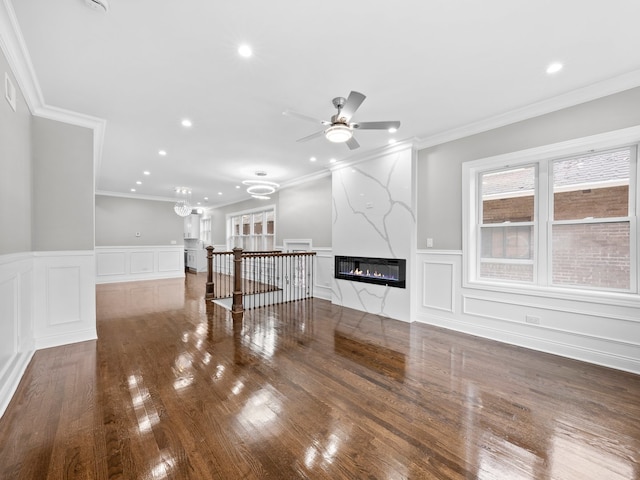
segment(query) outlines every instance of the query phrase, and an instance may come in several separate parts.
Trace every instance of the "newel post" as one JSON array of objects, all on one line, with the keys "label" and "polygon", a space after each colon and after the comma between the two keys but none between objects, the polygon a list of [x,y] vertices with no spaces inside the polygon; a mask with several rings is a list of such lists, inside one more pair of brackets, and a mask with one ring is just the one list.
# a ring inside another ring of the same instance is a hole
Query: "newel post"
[{"label": "newel post", "polygon": [[242,248],[237,247],[233,249],[234,259],[234,285],[232,307],[232,313],[239,313],[243,312],[242,285],[242,277],[241,273],[242,265]]},{"label": "newel post", "polygon": [[213,253],[214,247],[210,245],[206,247],[207,253],[207,271],[208,271],[206,287],[205,296],[206,299],[210,299],[214,297],[213,269],[212,258],[213,260]]}]

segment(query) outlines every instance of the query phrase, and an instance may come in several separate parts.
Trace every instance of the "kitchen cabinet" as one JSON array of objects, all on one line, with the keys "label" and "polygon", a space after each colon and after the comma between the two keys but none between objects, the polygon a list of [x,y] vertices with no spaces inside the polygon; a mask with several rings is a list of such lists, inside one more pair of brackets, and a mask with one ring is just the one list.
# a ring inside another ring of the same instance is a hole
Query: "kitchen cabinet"
[{"label": "kitchen cabinet", "polygon": [[191,272],[207,272],[207,267],[206,250],[202,248],[187,248],[186,251],[186,268]]},{"label": "kitchen cabinet", "polygon": [[200,236],[200,214],[191,214],[184,218],[184,239],[198,239]]}]

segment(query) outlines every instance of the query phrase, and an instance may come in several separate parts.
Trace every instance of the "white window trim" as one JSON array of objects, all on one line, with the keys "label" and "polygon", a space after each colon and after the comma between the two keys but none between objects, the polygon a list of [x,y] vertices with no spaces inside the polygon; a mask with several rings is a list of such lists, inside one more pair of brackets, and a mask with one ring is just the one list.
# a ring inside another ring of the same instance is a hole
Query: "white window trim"
[{"label": "white window trim", "polygon": [[[640,303],[640,294],[615,291],[594,290],[553,286],[495,282],[485,279],[478,281],[476,276],[480,253],[476,247],[478,243],[476,239],[479,234],[476,221],[480,205],[478,201],[477,175],[490,169],[520,166],[533,163],[539,163],[538,201],[535,209],[548,209],[548,174],[546,167],[548,161],[580,154],[590,150],[603,150],[615,148],[625,145],[640,143],[640,125],[627,128],[595,135],[466,162],[462,166],[462,199],[463,287],[500,292],[522,294],[600,303],[625,304],[636,306]],[[635,233],[635,241],[630,246],[630,259],[632,270],[631,285],[637,290],[640,285],[640,269],[638,265],[638,239],[640,235],[640,222],[636,221],[640,208],[640,197],[635,190],[640,182],[640,169],[634,161],[630,175],[635,181],[630,182],[630,194],[635,200],[635,205],[630,205],[631,228]],[[535,241],[547,243],[548,225],[539,224]],[[540,258],[538,262],[540,269],[548,269],[548,258]],[[548,278],[547,271],[534,272],[534,278]]]},{"label": "white window trim", "polygon": [[231,235],[232,227],[231,222],[233,217],[249,214],[264,212],[273,211],[274,215],[274,231],[273,229],[274,246],[275,248],[276,231],[277,217],[276,204],[270,204],[262,207],[258,207],[254,208],[230,213],[226,214],[225,218],[226,230],[226,242],[228,251],[234,248],[230,243],[230,239],[235,235]]}]

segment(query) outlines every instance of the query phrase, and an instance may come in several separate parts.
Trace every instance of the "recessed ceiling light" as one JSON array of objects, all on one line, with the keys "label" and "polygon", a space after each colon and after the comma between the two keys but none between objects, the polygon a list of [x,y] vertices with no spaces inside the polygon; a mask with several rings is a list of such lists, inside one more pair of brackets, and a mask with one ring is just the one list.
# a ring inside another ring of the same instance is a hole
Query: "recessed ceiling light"
[{"label": "recessed ceiling light", "polygon": [[331,158],[329,162],[332,163],[336,163],[337,160],[335,158]]},{"label": "recessed ceiling light", "polygon": [[132,192],[136,192],[136,189],[135,188],[131,188],[130,191]]},{"label": "recessed ceiling light", "polygon": [[389,134],[390,133],[394,133],[397,132],[397,128],[392,128],[394,127],[388,129]]},{"label": "recessed ceiling light", "polygon": [[222,195],[223,193],[222,192],[218,192],[218,195]]},{"label": "recessed ceiling light", "polygon": [[207,201],[210,199],[208,197],[204,197],[204,200]]},{"label": "recessed ceiling light", "polygon": [[143,183],[140,181],[136,181],[137,186],[138,185],[141,185]]},{"label": "recessed ceiling light", "polygon": [[310,160],[311,162],[315,162],[317,160],[316,157],[311,157]]},{"label": "recessed ceiling light", "polygon": [[158,153],[160,156],[166,156],[167,154],[168,153],[164,150],[159,150]]},{"label": "recessed ceiling light", "polygon": [[191,120],[187,119],[183,119],[181,122],[182,126],[187,127],[191,127],[192,125],[192,124]]},{"label": "recessed ceiling light", "polygon": [[250,46],[246,44],[244,44],[239,46],[238,50],[238,54],[244,58],[248,58],[252,56],[252,50]]},{"label": "recessed ceiling light", "polygon": [[236,189],[240,189],[240,186],[238,185],[235,186]]},{"label": "recessed ceiling light", "polygon": [[146,175],[150,175],[150,171],[144,171],[143,174]]},{"label": "recessed ceiling light", "polygon": [[554,74],[558,72],[563,69],[563,64],[559,62],[556,62],[552,63],[547,67],[546,72],[548,74]]}]

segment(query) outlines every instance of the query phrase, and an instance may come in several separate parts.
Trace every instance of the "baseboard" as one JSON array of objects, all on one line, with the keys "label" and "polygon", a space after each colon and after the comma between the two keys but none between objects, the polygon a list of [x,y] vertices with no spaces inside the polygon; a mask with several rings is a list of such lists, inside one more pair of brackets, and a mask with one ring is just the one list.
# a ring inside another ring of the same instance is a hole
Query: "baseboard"
[{"label": "baseboard", "polygon": [[59,334],[36,338],[36,350],[47,348],[50,348],[75,343],[94,340],[97,340],[97,330],[95,328],[82,331],[74,331],[68,334]]},{"label": "baseboard", "polygon": [[2,417],[15,393],[32,357],[35,352],[32,350],[27,352],[22,352],[14,356],[9,363],[7,368],[0,379],[0,417]]},{"label": "baseboard", "polygon": [[418,314],[415,319],[418,323],[423,323],[507,344],[573,359],[605,367],[612,368],[640,375],[640,360],[637,358],[608,351],[585,347],[577,344],[547,339],[515,332],[495,329],[479,325],[459,319],[441,317],[433,315]]},{"label": "baseboard", "polygon": [[96,284],[100,284],[117,283],[138,281],[167,279],[176,278],[185,278],[185,271],[181,271],[179,272],[158,273],[121,275],[101,276],[96,276]]}]

